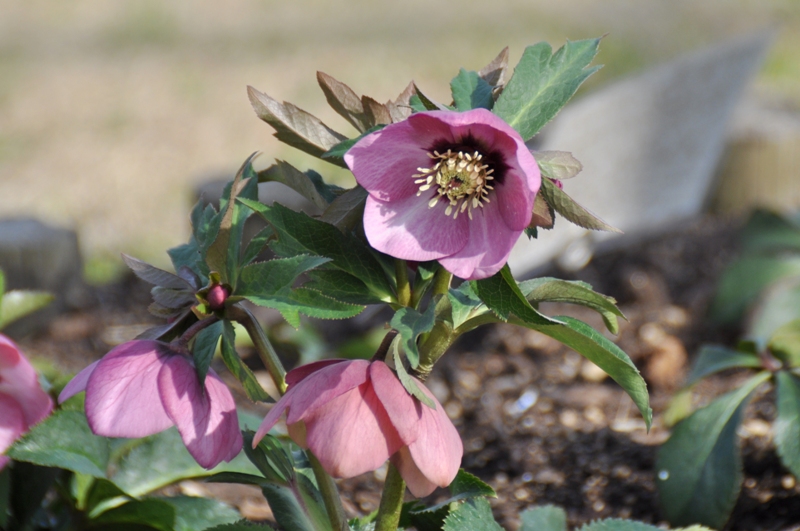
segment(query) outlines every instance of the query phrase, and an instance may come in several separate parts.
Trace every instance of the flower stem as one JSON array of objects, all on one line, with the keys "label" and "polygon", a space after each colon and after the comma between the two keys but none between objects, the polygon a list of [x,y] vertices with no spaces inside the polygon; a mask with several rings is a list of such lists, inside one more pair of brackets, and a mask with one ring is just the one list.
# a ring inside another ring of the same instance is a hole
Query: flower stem
[{"label": "flower stem", "polygon": [[337,487],[332,477],[326,473],[318,459],[310,452],[310,451],[306,451],[320,490],[333,531],[349,531],[350,529],[339,495]]},{"label": "flower stem", "polygon": [[180,336],[171,342],[176,346],[186,348],[191,339],[201,331],[220,320],[217,316],[211,316],[196,322],[192,325]]},{"label": "flower stem", "polygon": [[395,259],[395,271],[397,286],[397,301],[402,306],[408,306],[411,299],[411,292],[408,275],[408,268],[405,260]]},{"label": "flower stem", "polygon": [[440,268],[435,274],[433,281],[432,295],[445,295],[448,293],[453,276],[450,272],[443,268]]},{"label": "flower stem", "polygon": [[393,464],[389,463],[387,474],[376,520],[375,531],[396,531],[398,526],[402,508],[406,485],[399,473]]},{"label": "flower stem", "polygon": [[242,324],[251,338],[258,354],[264,364],[277,388],[282,396],[286,391],[287,387],[285,380],[286,372],[275,351],[259,323],[249,310],[239,305],[235,305],[228,308],[228,313],[227,317]]}]

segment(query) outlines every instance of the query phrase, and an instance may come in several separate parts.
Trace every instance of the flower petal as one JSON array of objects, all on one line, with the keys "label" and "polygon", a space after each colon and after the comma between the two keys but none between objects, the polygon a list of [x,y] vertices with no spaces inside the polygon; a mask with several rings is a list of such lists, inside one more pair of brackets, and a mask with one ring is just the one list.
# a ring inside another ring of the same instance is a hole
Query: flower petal
[{"label": "flower petal", "polygon": [[37,374],[29,362],[22,354],[16,344],[0,333],[0,393],[4,393],[17,400],[23,412],[26,424],[30,426],[42,420],[51,413],[53,406],[52,398],[40,387]]},{"label": "flower petal", "polygon": [[[21,405],[12,397],[4,393],[0,393],[0,454],[3,454],[28,428]],[[10,458],[0,455],[0,471],[7,464]]]},{"label": "flower petal", "polygon": [[348,361],[344,359],[325,359],[297,367],[293,369],[286,374],[285,380],[288,386],[291,386],[297,384],[311,374],[323,368],[333,364]]},{"label": "flower petal", "polygon": [[411,444],[417,437],[419,428],[418,424],[422,414],[421,412],[422,404],[416,400],[408,393],[392,370],[383,361],[375,361],[370,366],[370,378],[372,387],[380,400],[398,434],[405,445]]},{"label": "flower petal", "polygon": [[111,437],[139,438],[157,433],[171,426],[172,422],[165,411],[158,390],[158,374],[167,358],[172,354],[167,345],[156,341],[135,340],[115,347],[96,366],[87,381],[85,409],[89,424],[95,434]]},{"label": "flower petal", "polygon": [[307,377],[294,387],[298,391],[293,395],[286,422],[291,425],[299,420],[304,420],[306,416],[337,397],[366,382],[368,378],[368,370],[370,363],[366,360],[353,360],[330,365],[319,370]]},{"label": "flower petal", "polygon": [[474,280],[490,277],[500,270],[507,261],[512,248],[521,235],[521,231],[513,231],[508,228],[497,209],[490,203],[483,208],[473,211],[473,219],[470,224],[469,242],[461,250],[449,256],[439,259],[440,264],[447,270],[459,277],[466,280]]},{"label": "flower petal", "polygon": [[371,385],[364,383],[317,408],[304,419],[307,434],[306,439],[309,448],[319,460],[325,470],[334,477],[345,478],[353,477],[378,468],[395,452],[402,447],[403,443]]},{"label": "flower petal", "polygon": [[158,376],[158,387],[163,405],[168,415],[177,428],[189,452],[201,466],[208,469],[212,468],[224,460],[229,461],[241,451],[242,441],[234,400],[229,390],[214,371],[209,370],[205,380],[204,390],[201,388],[195,369],[188,358],[181,355],[174,355],[166,359]]},{"label": "flower petal", "polygon": [[429,191],[427,195],[419,196],[413,195],[400,200],[389,202],[378,201],[370,195],[367,199],[364,212],[364,230],[370,245],[376,249],[397,258],[418,261],[428,261],[450,255],[462,249],[468,242],[470,226],[467,216],[459,216],[456,220],[445,214],[446,202],[440,200],[433,208],[429,207],[428,202],[435,192]]},{"label": "flower petal", "polygon": [[449,127],[439,119],[426,113],[418,113],[401,122],[390,125],[359,140],[344,156],[344,160],[353,173],[358,183],[377,199],[384,201],[393,201],[415,195],[419,187],[414,181],[419,167],[429,167],[431,159],[427,155],[428,149],[435,141],[453,138]]},{"label": "flower petal", "polygon": [[400,450],[391,456],[390,460],[400,474],[409,490],[415,497],[420,498],[427,496],[435,490],[437,485],[430,481],[418,468],[410,454],[408,447],[402,447]]},{"label": "flower petal", "polygon": [[97,360],[86,367],[72,378],[63,389],[59,395],[58,400],[59,404],[64,402],[79,392],[85,391],[89,378],[97,366],[102,360]]}]

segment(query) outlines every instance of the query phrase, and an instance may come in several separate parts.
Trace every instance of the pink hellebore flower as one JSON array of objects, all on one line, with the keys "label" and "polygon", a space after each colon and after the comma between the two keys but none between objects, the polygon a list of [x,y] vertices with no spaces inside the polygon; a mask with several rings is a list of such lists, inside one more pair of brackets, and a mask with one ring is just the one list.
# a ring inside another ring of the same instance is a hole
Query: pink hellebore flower
[{"label": "pink hellebore flower", "polygon": [[234,401],[229,390],[213,370],[209,370],[202,389],[190,358],[172,349],[168,344],[149,340],[135,340],[117,346],[101,359],[86,367],[72,379],[59,396],[60,403],[81,391],[86,391],[85,409],[89,425],[95,434],[110,437],[138,438],[155,434],[175,425],[190,453],[202,467],[209,469],[224,461],[230,461],[241,451],[242,443]]},{"label": "pink hellebore flower", "polygon": [[489,277],[502,268],[518,238],[531,221],[534,199],[542,181],[538,165],[518,133],[501,119],[486,109],[478,108],[466,112],[434,111],[413,114],[405,121],[392,124],[361,139],[345,154],[344,159],[358,181],[369,193],[364,212],[364,226],[367,239],[374,248],[397,258],[418,261],[438,260],[444,268],[461,278],[471,280]]},{"label": "pink hellebore flower", "polygon": [[428,495],[438,486],[444,487],[450,484],[458,472],[463,452],[462,442],[454,426],[435,397],[421,382],[417,382],[420,389],[434,401],[437,409],[431,409],[409,395],[392,370],[382,361],[369,362],[365,360],[325,360],[297,368],[287,374],[288,391],[271,410],[262,423],[254,439],[255,446],[274,425],[286,410],[290,437],[301,447],[310,449],[328,473],[335,477],[348,478],[376,469],[390,459],[405,481],[413,495],[420,497]]},{"label": "pink hellebore flower", "polygon": [[[15,344],[5,336],[0,333],[0,454],[4,453],[19,437],[50,414],[53,408],[52,400],[39,384],[36,372]],[[10,458],[0,455],[0,471],[9,463]]]}]

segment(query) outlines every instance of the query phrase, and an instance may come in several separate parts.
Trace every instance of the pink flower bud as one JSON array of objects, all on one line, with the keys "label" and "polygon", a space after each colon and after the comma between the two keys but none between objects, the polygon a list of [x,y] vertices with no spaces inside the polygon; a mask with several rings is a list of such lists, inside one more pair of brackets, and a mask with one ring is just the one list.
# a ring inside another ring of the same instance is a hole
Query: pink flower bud
[{"label": "pink flower bud", "polygon": [[230,294],[229,290],[221,285],[217,284],[212,286],[206,296],[209,308],[213,311],[217,311],[223,309],[225,301]]}]

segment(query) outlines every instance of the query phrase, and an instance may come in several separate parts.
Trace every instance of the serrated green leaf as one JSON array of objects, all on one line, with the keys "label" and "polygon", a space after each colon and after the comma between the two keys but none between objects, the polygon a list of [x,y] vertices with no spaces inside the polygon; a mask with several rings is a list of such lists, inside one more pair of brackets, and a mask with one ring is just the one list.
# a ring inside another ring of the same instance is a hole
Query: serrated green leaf
[{"label": "serrated green leaf", "polygon": [[199,382],[203,384],[211,362],[217,349],[220,338],[222,334],[223,326],[222,322],[219,321],[212,324],[198,333],[194,340],[192,350],[193,358]]},{"label": "serrated green leaf", "polygon": [[302,507],[289,488],[272,485],[266,485],[261,489],[268,502],[278,524],[287,531],[318,531],[311,519],[305,512]]},{"label": "serrated green leaf", "polygon": [[243,435],[245,452],[248,458],[269,481],[283,485],[288,485],[295,475],[294,468],[294,461],[292,456],[275,436],[267,434],[254,449],[252,444],[255,432],[244,430]]},{"label": "serrated green leaf", "polygon": [[11,290],[3,294],[2,301],[2,305],[0,305],[0,329],[14,321],[42,308],[49,304],[55,299],[52,293],[42,291],[22,290]]},{"label": "serrated green leaf", "polygon": [[456,289],[451,288],[448,293],[448,297],[451,305],[451,315],[453,322],[453,327],[457,328],[471,318],[480,307],[486,307],[474,291],[470,282],[464,282]]},{"label": "serrated green leaf", "polygon": [[749,380],[740,388],[714,400],[709,406],[698,410],[689,417],[676,425],[670,438],[659,450],[656,465],[657,483],[662,508],[665,516],[672,524],[687,525],[698,523],[715,528],[721,528],[730,515],[741,487],[742,473],[742,460],[737,443],[736,431],[748,398],[757,387],[771,377],[770,373],[763,372]]},{"label": "serrated green leaf", "polygon": [[800,366],[800,319],[796,319],[778,328],[771,337],[767,346],[771,353],[780,359],[791,367],[795,367]]},{"label": "serrated green leaf", "polygon": [[306,273],[311,280],[302,287],[314,289],[330,297],[343,302],[360,305],[364,305],[377,304],[381,302],[378,298],[374,296],[364,283],[354,276],[342,271],[334,270],[316,270]]},{"label": "serrated green leaf", "polygon": [[224,362],[229,371],[239,380],[249,399],[255,402],[272,402],[272,399],[265,390],[261,387],[252,371],[241,359],[236,352],[235,347],[235,331],[231,322],[225,319],[223,327],[221,353]]},{"label": "serrated green leaf", "polygon": [[344,319],[353,317],[364,311],[364,306],[339,301],[329,297],[317,290],[300,287],[284,295],[278,295],[266,298],[255,296],[248,296],[247,299],[257,305],[272,308],[278,310],[287,322],[296,329],[300,327],[300,314],[321,319]]},{"label": "serrated green leaf", "polygon": [[686,380],[685,386],[690,386],[709,375],[731,368],[758,368],[762,365],[758,357],[753,354],[729,349],[725,347],[714,345],[703,345],[699,351],[698,356],[690,373]]},{"label": "serrated green leaf", "polygon": [[293,257],[276,259],[254,263],[242,268],[235,294],[246,297],[255,296],[266,298],[282,294],[287,294],[291,292],[291,288],[298,276],[307,271],[331,261],[325,257],[305,255],[298,255]]},{"label": "serrated green leaf", "polygon": [[619,519],[604,519],[587,524],[581,527],[579,531],[660,531],[660,528],[655,526],[635,521]]},{"label": "serrated green leaf", "polygon": [[538,165],[542,175],[548,178],[558,180],[565,180],[573,177],[582,171],[583,167],[581,163],[570,152],[552,151],[543,151],[539,152],[531,152]]},{"label": "serrated green leaf", "polygon": [[388,124],[380,124],[371,127],[356,138],[345,140],[334,146],[329,150],[322,154],[320,158],[343,168],[348,169],[348,167],[344,160],[344,157],[348,150],[364,137],[376,131],[383,129]]},{"label": "serrated green leaf", "polygon": [[491,277],[471,282],[473,291],[500,319],[507,321],[512,314],[521,320],[527,323],[543,324],[559,322],[543,315],[534,309],[522,293],[517,283],[514,279],[507,263],[500,271]]},{"label": "serrated green leaf", "polygon": [[[332,190],[316,172],[310,171],[304,173],[287,162],[278,160],[275,164],[257,173],[259,182],[279,182],[292,189],[315,205],[321,211],[325,210],[336,197]],[[321,157],[325,159],[325,154]]]},{"label": "serrated green leaf", "polygon": [[175,269],[178,270],[182,267],[188,267],[202,278],[206,278],[209,272],[205,262],[201,260],[200,248],[193,236],[190,242],[171,248],[167,252]]},{"label": "serrated green leaf", "polygon": [[458,505],[447,517],[444,522],[443,531],[503,531],[502,527],[495,521],[488,501],[484,498],[473,498]]},{"label": "serrated green leaf", "polygon": [[552,55],[552,46],[543,42],[527,47],[515,69],[512,77],[495,103],[493,111],[519,132],[523,139],[527,140],[534,136],[567,102],[575,93],[584,80],[601,67],[587,68],[596,55],[600,39],[590,39],[578,41],[569,41]]},{"label": "serrated green leaf", "polygon": [[588,325],[579,320],[565,316],[556,317],[561,324],[535,324],[513,321],[512,322],[536,330],[557,340],[576,351],[598,366],[620,385],[632,399],[640,411],[649,430],[652,419],[652,411],[650,407],[646,384],[638,370],[625,352],[612,342]]},{"label": "serrated green leaf", "polygon": [[592,230],[599,230],[618,233],[622,232],[607,223],[576,202],[560,188],[549,179],[544,177],[541,182],[541,186],[539,192],[550,206],[560,215],[572,223],[580,227]]},{"label": "serrated green leaf", "polygon": [[79,411],[57,411],[42,422],[36,425],[7,451],[7,455],[13,459],[50,467],[57,467],[97,477],[105,477],[109,456],[109,446],[108,439],[94,435],[89,427],[84,413]]},{"label": "serrated green leaf", "polygon": [[600,314],[608,330],[614,334],[618,334],[619,328],[617,317],[626,318],[616,305],[616,300],[596,292],[587,283],[562,280],[544,277],[519,283],[520,290],[527,299],[533,304],[543,302],[562,302],[584,306],[595,310]]},{"label": "serrated green leaf", "polygon": [[461,68],[458,75],[451,80],[450,85],[454,103],[458,111],[465,111],[477,108],[491,109],[494,103],[492,95],[492,86],[483,79],[477,72],[471,71]]},{"label": "serrated green leaf", "polygon": [[419,361],[419,352],[417,346],[417,338],[424,333],[430,332],[433,327],[435,318],[435,307],[431,303],[423,315],[411,308],[404,307],[397,310],[390,323],[391,327],[398,331],[402,339],[406,355],[412,368],[417,368]]},{"label": "serrated green leaf", "polygon": [[160,497],[155,499],[165,502],[171,506],[175,512],[174,531],[201,531],[215,526],[237,522],[242,518],[237,510],[220,501],[212,499],[199,497],[178,496],[174,497]]},{"label": "serrated green leaf", "polygon": [[99,526],[109,524],[123,528],[125,524],[144,525],[160,531],[174,531],[176,511],[170,504],[158,499],[146,499],[144,500],[133,500],[113,509],[104,512],[92,520],[92,526]]},{"label": "serrated green leaf", "polygon": [[256,531],[260,530],[265,531],[274,531],[273,527],[267,524],[258,524],[243,519],[235,523],[216,526],[207,530],[210,531]]},{"label": "serrated green leaf", "polygon": [[335,226],[336,228],[345,233],[353,230],[360,225],[362,219],[365,203],[369,193],[361,186],[356,186],[337,197],[323,213],[319,220]]},{"label": "serrated green leaf", "polygon": [[567,531],[567,524],[565,511],[559,507],[551,505],[545,505],[527,509],[520,514],[521,524],[520,531]]},{"label": "serrated green leaf", "polygon": [[365,244],[353,236],[341,233],[335,226],[313,219],[305,214],[296,212],[277,204],[269,207],[252,201],[240,200],[259,214],[277,231],[279,238],[272,245],[272,249],[281,256],[293,256],[299,254],[309,254],[331,258],[330,266],[351,274],[362,280],[378,298],[384,301],[392,300],[392,288],[387,279],[382,267]]},{"label": "serrated green leaf", "polygon": [[425,394],[418,386],[416,380],[409,375],[404,365],[400,354],[401,350],[400,346],[402,342],[402,338],[398,335],[393,340],[390,346],[389,351],[393,357],[395,368],[398,378],[408,393],[416,398],[427,407],[434,409],[436,408],[435,404],[432,399]]},{"label": "serrated green leaf", "polygon": [[796,478],[800,478],[800,379],[786,371],[778,371],[775,376],[777,385],[776,393],[777,415],[773,426],[776,450],[784,466],[791,471]]},{"label": "serrated green leaf", "polygon": [[460,468],[454,480],[448,487],[451,497],[431,507],[420,506],[415,501],[404,507],[401,516],[400,526],[415,527],[420,531],[437,531],[442,529],[445,519],[448,515],[452,504],[473,498],[496,497],[496,493],[492,487],[473,475]]}]

